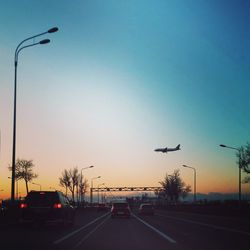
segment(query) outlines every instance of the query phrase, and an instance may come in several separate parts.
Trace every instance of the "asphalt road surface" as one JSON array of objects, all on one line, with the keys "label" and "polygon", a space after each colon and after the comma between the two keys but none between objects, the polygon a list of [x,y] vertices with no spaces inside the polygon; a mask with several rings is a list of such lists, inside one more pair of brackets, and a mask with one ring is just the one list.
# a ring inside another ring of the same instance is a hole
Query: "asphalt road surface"
[{"label": "asphalt road surface", "polygon": [[112,219],[109,212],[83,211],[78,211],[76,218],[75,225],[70,227],[64,227],[56,225],[44,225],[40,227],[28,224],[24,225],[0,225],[0,250],[30,250],[35,250],[39,249],[48,250],[78,250],[82,249],[89,250],[129,250],[164,250],[168,249],[183,250],[236,250],[249,249],[250,231],[250,219],[222,217],[207,215],[201,215],[188,213],[172,212],[159,210],[152,216],[139,216],[135,210],[130,218],[116,218]]}]

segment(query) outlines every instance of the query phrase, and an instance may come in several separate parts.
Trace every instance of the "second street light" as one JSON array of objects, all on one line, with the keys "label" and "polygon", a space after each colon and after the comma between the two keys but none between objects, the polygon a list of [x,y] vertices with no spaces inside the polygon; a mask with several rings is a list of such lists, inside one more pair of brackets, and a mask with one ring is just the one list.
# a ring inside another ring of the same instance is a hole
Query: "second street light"
[{"label": "second street light", "polygon": [[23,46],[21,45],[24,43],[29,40],[35,39],[37,37],[44,35],[48,33],[53,33],[58,31],[58,27],[53,27],[47,31],[33,36],[27,38],[20,42],[16,48],[15,52],[14,61],[15,70],[14,83],[14,103],[13,122],[13,139],[12,158],[12,175],[11,194],[11,201],[14,202],[15,196],[14,192],[15,188],[15,168],[16,148],[16,106],[17,100],[16,102],[17,90],[17,74],[18,58],[19,52],[26,48],[31,47],[37,45],[41,45],[49,43],[50,41],[49,39],[45,39],[35,43],[34,42],[30,44]]},{"label": "second street light", "polygon": [[[86,170],[87,169],[95,167],[92,165],[88,167],[83,167],[81,170],[81,182],[82,182],[82,170]],[[82,203],[82,191],[80,194],[80,202]],[[82,205],[83,204],[81,204],[81,205]],[[82,184],[82,183],[81,183],[81,184]]]},{"label": "second street light", "polygon": [[186,165],[182,165],[183,167],[192,169],[194,172],[194,203],[196,203],[196,169],[193,167],[188,166]]},{"label": "second street light", "polygon": [[93,180],[100,178],[102,177],[100,176],[96,177],[93,177],[91,180],[91,184],[90,197],[90,201],[92,207],[93,199]]}]

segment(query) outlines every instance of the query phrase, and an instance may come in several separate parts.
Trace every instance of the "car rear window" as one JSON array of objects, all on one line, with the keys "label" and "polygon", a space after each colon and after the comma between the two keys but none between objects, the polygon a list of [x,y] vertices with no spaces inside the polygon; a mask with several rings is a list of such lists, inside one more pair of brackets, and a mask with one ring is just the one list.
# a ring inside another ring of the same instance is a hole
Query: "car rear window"
[{"label": "car rear window", "polygon": [[116,208],[127,208],[128,207],[128,203],[113,203],[113,206]]},{"label": "car rear window", "polygon": [[42,206],[40,207],[47,206],[51,206],[57,202],[59,202],[59,199],[57,193],[53,192],[34,192],[28,194],[27,199],[26,199],[28,204],[31,206],[37,206],[35,207]]}]

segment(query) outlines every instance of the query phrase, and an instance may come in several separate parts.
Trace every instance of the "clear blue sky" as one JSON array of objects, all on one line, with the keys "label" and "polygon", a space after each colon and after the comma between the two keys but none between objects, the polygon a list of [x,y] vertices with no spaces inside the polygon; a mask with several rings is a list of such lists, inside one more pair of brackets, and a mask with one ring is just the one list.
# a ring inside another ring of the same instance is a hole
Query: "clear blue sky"
[{"label": "clear blue sky", "polygon": [[[235,147],[245,145],[250,139],[250,100],[249,96],[250,90],[250,1],[209,0],[155,1],[130,0],[52,1],[11,0],[1,1],[0,20],[0,73],[1,77],[0,92],[1,163],[0,168],[0,183],[9,193],[8,166],[11,160],[14,69],[13,60],[15,49],[19,42],[28,37],[44,31],[53,26],[58,26],[60,31],[42,38],[51,38],[51,44],[24,49],[19,55],[18,73],[17,157],[34,160],[39,177],[38,182],[44,183],[45,187],[56,185],[62,169],[74,167],[96,166],[86,173],[86,179],[102,174],[102,181],[109,185],[157,185],[167,172],[171,173],[175,168],[180,168],[185,181],[192,185],[192,173],[186,169],[181,168],[182,164],[196,167],[199,172],[198,186],[202,192],[217,191],[229,192],[237,191],[237,169],[235,152],[217,146],[222,143]],[[157,147],[171,147],[181,143],[181,151],[166,155],[157,154],[153,150]],[[250,190],[246,184],[243,190]]]}]

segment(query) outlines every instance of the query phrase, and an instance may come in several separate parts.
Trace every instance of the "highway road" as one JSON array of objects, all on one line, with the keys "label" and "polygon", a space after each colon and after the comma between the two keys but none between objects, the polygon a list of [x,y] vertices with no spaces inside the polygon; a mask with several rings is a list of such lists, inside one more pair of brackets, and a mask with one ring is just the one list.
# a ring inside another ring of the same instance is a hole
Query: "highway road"
[{"label": "highway road", "polygon": [[100,212],[83,210],[77,212],[75,225],[71,227],[63,227],[56,225],[46,225],[39,227],[33,226],[29,224],[23,225],[0,225],[0,248],[4,250],[25,249],[38,250],[36,249],[70,250],[78,250],[82,249],[89,250],[125,250],[132,249],[141,250],[164,250],[168,249],[181,250],[221,250],[225,249],[230,250],[238,250],[249,249],[250,229],[250,221],[242,218],[234,218],[195,214],[179,212],[172,212],[160,210],[156,212],[154,216],[139,216],[137,211],[133,211],[131,218],[116,218],[112,219],[109,212]]}]

